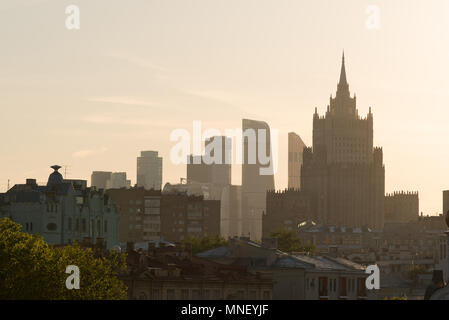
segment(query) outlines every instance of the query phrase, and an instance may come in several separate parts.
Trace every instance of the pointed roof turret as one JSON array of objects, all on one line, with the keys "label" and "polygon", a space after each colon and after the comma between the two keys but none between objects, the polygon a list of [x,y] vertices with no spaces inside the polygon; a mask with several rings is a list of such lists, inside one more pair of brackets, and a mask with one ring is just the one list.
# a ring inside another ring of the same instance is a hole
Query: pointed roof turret
[{"label": "pointed roof turret", "polygon": [[344,52],[343,50],[342,61],[340,76],[339,85],[348,85],[347,80],[345,68],[345,59]]}]

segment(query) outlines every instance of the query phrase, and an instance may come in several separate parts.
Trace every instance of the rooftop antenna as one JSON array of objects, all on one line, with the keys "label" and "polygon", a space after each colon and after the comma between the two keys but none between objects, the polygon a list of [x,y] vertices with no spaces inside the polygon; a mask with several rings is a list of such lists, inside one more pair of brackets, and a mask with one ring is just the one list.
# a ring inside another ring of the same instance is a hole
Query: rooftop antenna
[{"label": "rooftop antenna", "polygon": [[69,168],[72,166],[70,165],[63,165],[64,171],[64,179],[67,179],[67,175],[69,172]]},{"label": "rooftop antenna", "polygon": [[10,188],[10,179],[8,179],[7,188],[7,192]]}]

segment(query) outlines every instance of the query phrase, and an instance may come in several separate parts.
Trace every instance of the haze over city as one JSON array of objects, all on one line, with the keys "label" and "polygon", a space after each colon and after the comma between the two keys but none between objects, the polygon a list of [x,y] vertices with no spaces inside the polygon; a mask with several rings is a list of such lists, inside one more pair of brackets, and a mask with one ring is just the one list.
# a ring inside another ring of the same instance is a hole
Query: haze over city
[{"label": "haze over city", "polygon": [[[158,150],[163,159],[163,182],[179,183],[179,177],[185,177],[185,165],[174,166],[170,161],[170,133],[179,127],[191,131],[193,120],[202,120],[203,129],[239,128],[243,117],[265,121],[274,129],[279,130],[279,167],[275,178],[276,190],[287,187],[287,133],[297,132],[308,146],[312,146],[312,121],[315,108],[324,115],[331,94],[335,96],[340,69],[341,53],[345,51],[347,76],[351,93],[356,95],[359,114],[364,117],[371,106],[374,117],[374,146],[382,146],[385,166],[385,191],[404,190],[419,190],[420,210],[428,214],[441,213],[441,191],[449,188],[446,164],[449,154],[446,145],[449,92],[449,63],[446,52],[449,35],[449,3],[444,0],[434,0],[431,5],[419,0],[397,1],[265,1],[136,1],[124,4],[120,1],[77,1],[81,15],[81,29],[75,32],[66,30],[64,9],[71,1],[31,1],[19,0],[3,5],[0,10],[0,36],[3,40],[0,68],[0,93],[4,155],[0,159],[0,191],[4,192],[9,178],[11,186],[28,178],[46,181],[52,164],[68,165],[68,178],[88,179],[93,170],[125,171],[135,184],[136,158],[141,150]],[[380,7],[380,29],[365,28],[366,9],[371,3]],[[234,166],[232,183],[241,183],[241,172]]]}]

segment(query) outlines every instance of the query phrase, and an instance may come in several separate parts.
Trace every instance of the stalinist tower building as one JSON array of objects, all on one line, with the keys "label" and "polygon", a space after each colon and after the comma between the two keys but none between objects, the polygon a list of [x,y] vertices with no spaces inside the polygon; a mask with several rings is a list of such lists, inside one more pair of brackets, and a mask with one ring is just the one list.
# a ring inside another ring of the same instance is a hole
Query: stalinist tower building
[{"label": "stalinist tower building", "polygon": [[344,227],[360,227],[383,228],[384,210],[384,192],[385,170],[383,163],[382,148],[373,148],[373,116],[370,109],[366,118],[360,117],[356,106],[356,96],[351,97],[346,75],[344,53],[343,56],[340,77],[335,98],[331,97],[325,116],[319,116],[316,109],[313,119],[313,148],[304,148],[303,159],[303,165],[301,169],[301,189],[310,196],[314,220],[319,223]]}]

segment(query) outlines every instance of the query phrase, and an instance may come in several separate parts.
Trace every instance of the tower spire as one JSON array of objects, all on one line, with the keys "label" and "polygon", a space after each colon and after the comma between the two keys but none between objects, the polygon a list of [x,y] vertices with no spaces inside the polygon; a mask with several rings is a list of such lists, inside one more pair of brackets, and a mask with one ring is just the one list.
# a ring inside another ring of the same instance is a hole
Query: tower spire
[{"label": "tower spire", "polygon": [[345,67],[345,57],[344,52],[343,50],[342,61],[340,76],[339,84],[342,85],[347,85],[347,81]]}]

